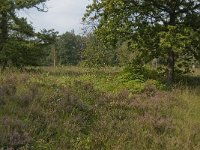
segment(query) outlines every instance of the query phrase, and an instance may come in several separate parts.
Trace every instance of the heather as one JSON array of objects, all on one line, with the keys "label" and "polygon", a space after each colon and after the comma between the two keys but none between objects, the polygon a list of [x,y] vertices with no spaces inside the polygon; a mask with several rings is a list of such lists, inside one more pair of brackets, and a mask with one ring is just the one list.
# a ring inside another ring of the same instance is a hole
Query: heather
[{"label": "heather", "polygon": [[170,88],[166,87],[161,82],[151,79],[140,81],[132,79],[128,80],[123,80],[121,73],[123,69],[115,67],[94,68],[72,67],[59,67],[57,68],[49,67],[36,68],[21,71],[13,69],[8,70],[0,75],[0,148],[3,149],[138,149],[200,149],[200,121],[199,117],[200,113],[200,102],[198,71],[194,75],[180,78],[174,86]]}]

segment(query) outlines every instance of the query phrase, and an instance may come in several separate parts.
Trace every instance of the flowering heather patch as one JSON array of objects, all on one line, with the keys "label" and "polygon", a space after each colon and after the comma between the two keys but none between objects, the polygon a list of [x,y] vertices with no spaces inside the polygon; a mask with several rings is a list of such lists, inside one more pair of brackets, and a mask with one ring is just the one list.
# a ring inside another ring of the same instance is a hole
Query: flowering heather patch
[{"label": "flowering heather patch", "polygon": [[[181,87],[177,87],[172,90],[164,91],[158,90],[156,86],[151,81],[143,84],[144,87],[136,93],[132,92],[134,87],[130,85],[124,89],[123,85],[107,82],[115,80],[116,73],[100,74],[93,73],[88,70],[85,74],[79,70],[80,76],[76,74],[73,78],[73,73],[59,76],[46,74],[46,72],[40,73],[13,72],[12,75],[8,74],[1,74],[0,79],[0,149],[39,149],[43,148],[48,149],[133,149],[141,150],[148,149],[200,149],[200,123],[199,114],[200,116],[199,88],[189,87],[185,88]],[[115,86],[117,92],[105,91],[108,86],[103,84],[112,84],[111,91]]]}]

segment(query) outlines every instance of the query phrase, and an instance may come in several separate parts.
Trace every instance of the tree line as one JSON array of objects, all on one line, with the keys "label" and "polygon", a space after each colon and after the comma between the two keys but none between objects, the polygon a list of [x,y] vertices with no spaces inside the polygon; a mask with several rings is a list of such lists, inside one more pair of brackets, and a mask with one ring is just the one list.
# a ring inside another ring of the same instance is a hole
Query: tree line
[{"label": "tree line", "polygon": [[22,0],[1,0],[0,3],[0,65],[2,70],[10,66],[21,68],[25,66],[60,65],[76,65],[81,64],[89,66],[94,66],[117,65],[117,53],[114,48],[110,45],[106,45],[93,33],[89,33],[86,35],[76,35],[74,31],[63,33],[65,34],[60,35],[54,30],[47,30],[45,29],[39,32],[35,32],[34,27],[30,24],[28,22],[26,18],[20,17],[17,14],[18,11],[26,9],[34,8],[41,12],[45,13],[48,9],[45,4],[46,0],[28,0],[30,1]]},{"label": "tree line", "polygon": [[137,0],[104,0],[94,1],[88,6],[83,18],[83,22],[87,27],[92,27],[92,31],[83,36],[77,35],[72,31],[60,35],[54,30],[46,30],[36,33],[31,24],[28,24],[26,19],[17,16],[16,12],[22,9],[34,8],[43,12],[47,11],[45,4],[46,0],[1,0],[0,11],[0,64],[3,70],[8,65],[20,67],[30,65],[77,65],[79,64],[91,66],[104,66],[108,65],[113,66],[117,65],[122,66],[129,64],[133,66],[141,68],[146,64],[150,63],[155,58],[161,62],[164,69],[168,85],[173,82],[176,70],[188,72],[192,63],[199,62],[200,58],[200,0],[178,0],[174,1],[170,0],[145,0],[141,1]]},{"label": "tree line", "polygon": [[45,47],[44,48],[43,50],[46,54],[42,61],[41,65],[46,66],[52,66],[79,65],[93,67],[97,66],[101,67],[106,66],[122,66],[129,63],[131,61],[132,57],[131,58],[132,53],[128,47],[128,42],[123,43],[122,45],[118,45],[117,47],[113,47],[110,45],[105,45],[94,33],[90,33],[86,35],[76,35],[74,31],[75,30],[72,30],[61,35],[57,35],[53,43]]}]

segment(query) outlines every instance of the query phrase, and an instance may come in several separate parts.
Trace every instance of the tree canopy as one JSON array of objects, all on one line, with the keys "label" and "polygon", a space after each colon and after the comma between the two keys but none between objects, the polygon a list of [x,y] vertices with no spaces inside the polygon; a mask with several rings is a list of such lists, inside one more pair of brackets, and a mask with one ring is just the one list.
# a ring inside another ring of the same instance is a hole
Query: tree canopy
[{"label": "tree canopy", "polygon": [[57,55],[58,59],[60,65],[77,65],[81,60],[81,51],[83,50],[84,46],[83,41],[83,37],[82,37],[79,35],[75,35],[74,31],[72,30],[71,32],[67,32],[59,36],[56,42]]},{"label": "tree canopy", "polygon": [[110,66],[117,65],[116,51],[113,47],[106,45],[93,34],[88,34],[85,38],[85,47],[83,51],[82,52],[82,62],[84,65],[91,66]]},{"label": "tree canopy", "polygon": [[43,54],[41,50],[42,47],[46,44],[52,40],[47,40],[52,37],[51,31],[49,31],[38,33],[35,32],[34,29],[31,24],[29,24],[25,18],[22,18],[17,15],[17,11],[25,9],[33,8],[33,7],[37,9],[39,11],[46,12],[47,10],[46,6],[45,5],[46,0],[0,0],[0,65],[4,68],[8,65],[10,64],[19,67],[19,66],[28,65],[35,65],[39,63],[40,62],[39,60]]},{"label": "tree canopy", "polygon": [[[191,59],[199,60],[200,56],[200,0],[127,0],[93,0],[93,3],[87,7],[87,11],[83,19],[86,22],[96,22],[96,27],[95,33],[103,42],[115,45],[119,41],[125,41],[130,40],[132,41],[130,46],[134,52],[138,55],[137,60],[143,62],[147,62],[153,58],[160,57],[166,61],[166,71],[167,81],[170,85],[173,81],[175,68],[179,59],[189,63]],[[178,66],[187,67],[186,63]]]}]

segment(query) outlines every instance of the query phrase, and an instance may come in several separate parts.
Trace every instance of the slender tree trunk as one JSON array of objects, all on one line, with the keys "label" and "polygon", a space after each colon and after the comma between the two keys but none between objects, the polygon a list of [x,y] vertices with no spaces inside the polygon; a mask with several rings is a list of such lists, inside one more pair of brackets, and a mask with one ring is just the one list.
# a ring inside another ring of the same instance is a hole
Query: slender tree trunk
[{"label": "slender tree trunk", "polygon": [[1,18],[0,23],[0,28],[1,32],[0,37],[0,51],[2,51],[5,44],[7,40],[8,36],[8,26],[7,13],[5,12],[0,12],[1,17],[0,20]]},{"label": "slender tree trunk", "polygon": [[0,20],[0,32],[1,30],[0,37],[0,48],[1,58],[4,58],[0,60],[0,62],[2,65],[2,69],[3,71],[6,67],[7,63],[7,59],[4,52],[5,50],[4,48],[8,38],[8,23],[7,12],[0,12],[1,17]]},{"label": "slender tree trunk", "polygon": [[168,85],[172,85],[174,80],[174,70],[175,66],[174,68],[175,64],[175,60],[174,53],[172,50],[168,52],[168,57],[167,64],[168,62],[167,71],[167,83]]},{"label": "slender tree trunk", "polygon": [[[167,67],[167,84],[168,86],[172,85],[174,80],[175,64],[175,55],[173,49],[170,49],[168,52]],[[170,25],[174,26],[176,23],[176,18],[175,11],[172,11],[172,13],[170,13],[170,20],[169,25]]]},{"label": "slender tree trunk", "polygon": [[3,73],[4,71],[5,70],[7,65],[7,61],[5,60],[4,59],[1,70]]},{"label": "slender tree trunk", "polygon": [[55,68],[56,66],[56,59],[55,48],[54,51],[54,57],[53,60],[54,58],[53,62]]},{"label": "slender tree trunk", "polygon": [[53,66],[56,67],[56,52],[55,45],[54,43],[52,47],[53,55]]}]

